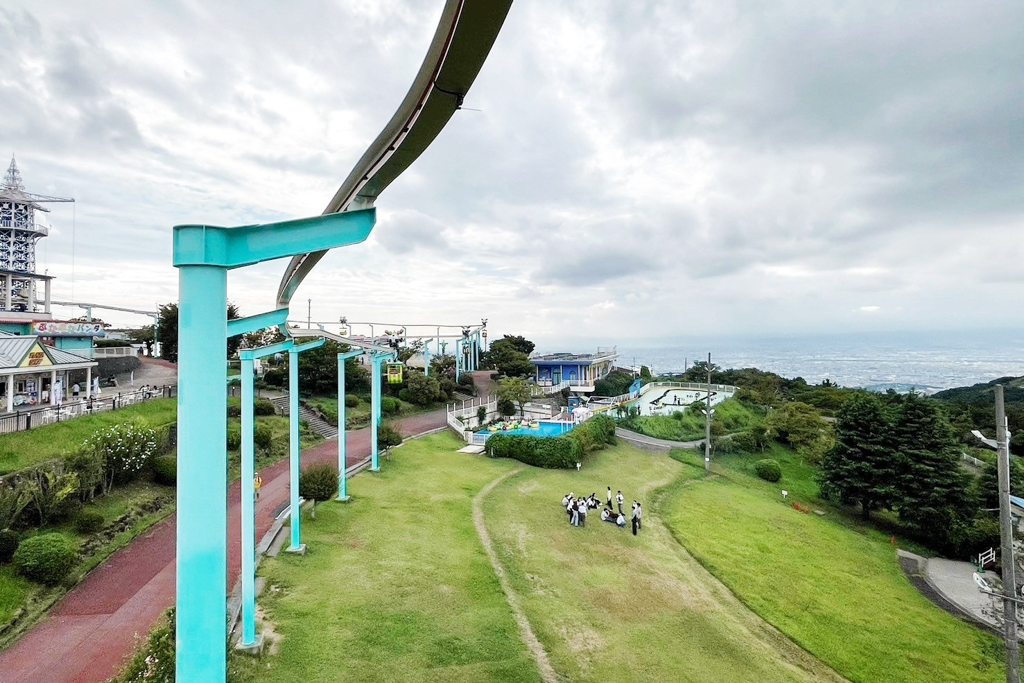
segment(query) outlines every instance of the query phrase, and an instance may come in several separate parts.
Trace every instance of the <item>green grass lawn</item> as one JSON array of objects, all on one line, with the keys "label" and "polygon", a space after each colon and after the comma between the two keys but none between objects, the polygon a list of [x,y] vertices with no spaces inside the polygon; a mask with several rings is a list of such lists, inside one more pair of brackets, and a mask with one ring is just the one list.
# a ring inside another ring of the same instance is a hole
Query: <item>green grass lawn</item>
[{"label": "green grass lawn", "polygon": [[[681,406],[675,414],[668,416],[647,416],[630,418],[621,422],[620,426],[654,438],[678,441],[691,441],[705,438],[705,416],[701,413]],[[725,433],[729,433],[746,430],[762,418],[746,405],[735,399],[729,399],[715,406],[713,417],[713,425],[719,425]]]},{"label": "green grass lawn", "polygon": [[[745,608],[681,549],[658,519],[654,490],[672,481],[679,488],[703,474],[661,455],[643,452],[622,443],[590,456],[581,472],[527,469],[499,485],[486,500],[485,519],[499,556],[537,634],[550,656],[553,667],[568,681],[786,681],[835,680],[828,671]],[[589,494],[595,490],[603,500],[608,485],[626,495],[626,512],[634,498],[645,504],[645,527],[636,538],[626,529],[619,529],[592,514],[585,528],[572,528],[559,504],[564,493]]]},{"label": "green grass lawn", "polygon": [[[842,675],[856,682],[894,681],[931,683],[1002,680],[1001,647],[995,638],[944,613],[924,598],[900,572],[888,534],[868,527],[819,502],[812,506],[826,511],[826,516],[799,513],[782,500],[779,490],[786,489],[805,502],[813,502],[818,497],[812,469],[791,451],[779,448],[770,454],[782,463],[783,480],[773,485],[749,475],[758,456],[724,455],[717,458],[714,470],[722,476],[671,490],[664,500],[664,515],[672,531],[682,544],[751,608]],[[699,462],[693,455],[675,451],[677,458]]]},{"label": "green grass lawn", "polygon": [[37,463],[63,456],[81,444],[99,428],[134,419],[140,420],[153,427],[174,423],[176,419],[177,399],[156,399],[117,410],[97,413],[35,428],[29,431],[0,435],[0,475],[28,467]]},{"label": "green grass lawn", "polygon": [[441,434],[403,444],[380,474],[362,474],[350,483],[353,500],[350,504],[326,503],[318,506],[317,519],[305,522],[304,533],[309,552],[304,558],[282,554],[260,566],[269,586],[259,604],[268,610],[280,639],[279,653],[259,661],[235,655],[229,664],[235,681],[389,681],[540,681],[536,668],[519,636],[513,617],[473,527],[471,509],[473,496],[487,483],[512,468],[512,463],[454,453],[461,443],[451,435]]}]

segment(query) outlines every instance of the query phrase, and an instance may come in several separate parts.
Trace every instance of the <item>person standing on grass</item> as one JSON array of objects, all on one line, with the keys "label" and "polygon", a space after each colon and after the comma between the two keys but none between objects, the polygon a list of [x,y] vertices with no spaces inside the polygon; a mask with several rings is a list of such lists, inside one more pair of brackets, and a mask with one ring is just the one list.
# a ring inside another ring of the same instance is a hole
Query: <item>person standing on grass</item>
[{"label": "person standing on grass", "polygon": [[617,493],[616,498],[618,507],[618,511],[620,515],[624,514],[623,509],[624,497],[620,489]]},{"label": "person standing on grass", "polygon": [[608,486],[607,489],[607,504],[610,509],[612,507],[613,495],[610,486]]},{"label": "person standing on grass", "polygon": [[580,499],[578,506],[579,516],[580,522],[579,526],[585,526],[586,519],[588,512],[588,507],[587,503],[585,499]]},{"label": "person standing on grass", "polygon": [[570,505],[571,524],[574,526],[579,526],[580,519],[579,518],[579,509],[577,501],[573,500]]},{"label": "person standing on grass", "polygon": [[637,503],[637,526],[638,530],[642,530],[642,505],[639,503]]},{"label": "person standing on grass", "polygon": [[638,534],[639,522],[639,507],[634,500],[633,505],[631,518],[632,524],[632,532],[635,537]]}]

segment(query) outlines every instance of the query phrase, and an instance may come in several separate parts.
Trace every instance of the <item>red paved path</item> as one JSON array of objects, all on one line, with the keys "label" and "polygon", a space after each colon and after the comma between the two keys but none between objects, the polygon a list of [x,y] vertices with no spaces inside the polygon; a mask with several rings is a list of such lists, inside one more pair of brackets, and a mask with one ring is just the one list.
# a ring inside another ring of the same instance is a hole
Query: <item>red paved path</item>
[{"label": "red paved path", "polygon": [[[13,646],[0,654],[0,682],[5,683],[99,683],[111,677],[133,647],[135,634],[146,634],[165,610],[173,605],[175,597],[175,519],[173,515],[115,554],[103,565],[92,572],[54,607],[47,618],[33,628]],[[273,510],[288,499],[288,463],[286,459],[261,471],[264,482],[256,509],[256,538],[260,539],[271,528]],[[228,587],[233,587],[240,571],[240,489],[237,481],[229,487],[229,528]],[[419,434],[445,425],[445,412],[441,410],[397,420],[399,428],[404,435]],[[366,458],[370,451],[370,431],[365,428],[347,433],[347,459],[350,466]],[[302,463],[337,462],[337,440],[332,439],[302,453]]]}]

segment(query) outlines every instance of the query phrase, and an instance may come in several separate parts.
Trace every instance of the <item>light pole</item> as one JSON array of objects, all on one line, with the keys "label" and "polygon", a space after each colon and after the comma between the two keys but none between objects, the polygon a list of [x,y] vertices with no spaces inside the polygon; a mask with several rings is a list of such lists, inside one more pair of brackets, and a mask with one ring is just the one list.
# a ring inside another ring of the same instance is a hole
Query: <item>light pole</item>
[{"label": "light pole", "polygon": [[1006,679],[1008,683],[1020,683],[1019,643],[1017,633],[1016,604],[1018,600],[1013,553],[1013,525],[1010,508],[1009,430],[1005,413],[1004,396],[1004,387],[998,383],[995,387],[996,419],[996,440],[987,439],[976,429],[972,433],[986,445],[997,450],[1001,547],[1001,556],[1003,592],[1003,630],[1006,664]]},{"label": "light pole", "polygon": [[708,355],[707,376],[706,422],[705,459],[705,471],[710,474],[711,431],[711,422],[713,411],[711,405],[711,354],[710,351]]}]

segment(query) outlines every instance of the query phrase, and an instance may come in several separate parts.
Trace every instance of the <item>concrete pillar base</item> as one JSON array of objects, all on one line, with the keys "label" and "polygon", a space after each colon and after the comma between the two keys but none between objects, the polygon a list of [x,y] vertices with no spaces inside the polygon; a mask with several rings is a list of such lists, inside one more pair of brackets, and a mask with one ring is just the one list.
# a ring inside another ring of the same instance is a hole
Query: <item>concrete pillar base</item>
[{"label": "concrete pillar base", "polygon": [[334,499],[338,502],[341,502],[346,503],[351,501],[351,496],[345,496]]},{"label": "concrete pillar base", "polygon": [[306,554],[306,544],[301,544],[293,547],[286,548],[285,552],[293,554],[302,555]]},{"label": "concrete pillar base", "polygon": [[252,644],[243,644],[241,640],[237,642],[234,649],[257,657],[261,655],[264,647],[264,639],[262,634],[257,634]]}]

